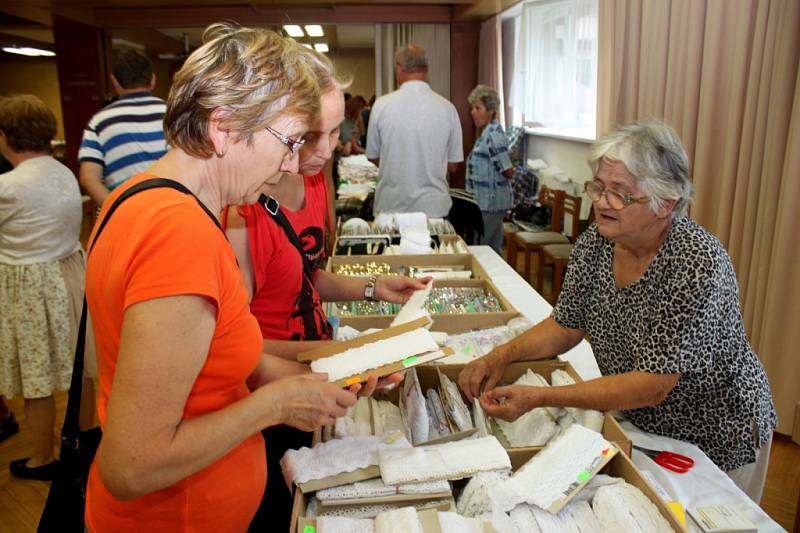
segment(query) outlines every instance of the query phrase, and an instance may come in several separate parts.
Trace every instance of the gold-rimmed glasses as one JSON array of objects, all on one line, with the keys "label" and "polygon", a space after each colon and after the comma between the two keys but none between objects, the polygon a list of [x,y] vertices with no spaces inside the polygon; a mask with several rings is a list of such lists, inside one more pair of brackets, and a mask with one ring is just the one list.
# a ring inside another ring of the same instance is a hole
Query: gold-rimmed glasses
[{"label": "gold-rimmed glasses", "polygon": [[304,145],[306,139],[302,139],[296,140],[291,138],[284,134],[279,132],[268,126],[266,126],[266,130],[269,132],[288,148],[289,148],[291,154],[294,154],[298,152],[300,148]]},{"label": "gold-rimmed glasses", "polygon": [[651,199],[645,196],[641,197],[636,197],[631,194],[623,194],[610,188],[605,188],[596,181],[585,182],[584,190],[588,197],[594,202],[598,202],[604,196],[607,203],[613,210],[621,210],[630,205],[637,203],[646,203]]}]

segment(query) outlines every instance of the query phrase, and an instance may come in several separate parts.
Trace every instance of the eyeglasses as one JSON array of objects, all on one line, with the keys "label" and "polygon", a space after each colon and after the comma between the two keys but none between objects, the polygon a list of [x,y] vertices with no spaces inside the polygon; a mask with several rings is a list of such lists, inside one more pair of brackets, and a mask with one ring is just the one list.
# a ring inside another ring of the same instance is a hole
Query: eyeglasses
[{"label": "eyeglasses", "polygon": [[635,197],[630,194],[623,194],[608,188],[604,188],[595,181],[585,182],[584,190],[588,197],[594,202],[598,202],[604,196],[606,201],[611,208],[615,210],[621,210],[630,205],[636,203],[644,203],[649,201],[650,197]]},{"label": "eyeglasses", "polygon": [[265,129],[278,139],[284,145],[289,148],[291,154],[294,154],[298,152],[300,148],[304,145],[305,141],[304,139],[296,140],[289,137],[279,132],[268,126]]}]

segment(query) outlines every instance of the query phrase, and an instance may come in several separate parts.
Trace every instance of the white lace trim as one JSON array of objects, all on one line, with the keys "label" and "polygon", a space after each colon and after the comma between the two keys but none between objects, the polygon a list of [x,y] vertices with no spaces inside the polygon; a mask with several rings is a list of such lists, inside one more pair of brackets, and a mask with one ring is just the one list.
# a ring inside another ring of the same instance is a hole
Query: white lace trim
[{"label": "white lace trim", "polygon": [[382,340],[374,342],[327,357],[312,361],[310,366],[314,372],[327,373],[329,381],[334,382],[352,376],[360,374],[368,370],[395,363],[411,356],[437,351],[438,346],[433,338],[427,330],[421,328]]},{"label": "white lace trim", "polygon": [[546,509],[569,493],[570,488],[576,481],[611,444],[599,434],[578,425],[573,425],[561,435],[554,439],[540,452],[534,456],[505,482],[496,486],[490,490],[490,497],[494,506],[504,512],[508,512],[517,505],[524,502]]},{"label": "white lace trim", "polygon": [[290,486],[294,483],[298,484],[342,473],[348,472],[378,464],[378,451],[384,449],[395,449],[410,448],[410,444],[403,436],[393,435],[385,438],[370,436],[351,437],[331,440],[317,445],[312,448],[304,447],[297,450],[288,450],[281,460],[281,465],[284,476]]},{"label": "white lace trim", "polygon": [[385,485],[380,477],[372,480],[361,481],[350,484],[333,487],[317,491],[316,496],[321,501],[357,499],[387,496],[398,494],[411,495],[443,493],[451,491],[449,482],[445,480],[440,480],[428,482],[393,485]]},{"label": "white lace trim", "polygon": [[622,483],[602,487],[598,489],[592,503],[595,515],[604,531],[613,531],[623,533],[645,532],[650,533],[666,533],[673,530],[667,521],[661,514],[656,506],[637,488],[627,483]]},{"label": "white lace trim", "polygon": [[417,482],[441,479],[460,479],[484,471],[510,469],[511,465],[506,451],[495,438],[491,436],[477,439],[470,439],[409,449],[389,449],[379,450],[379,462],[382,478],[386,484]]}]

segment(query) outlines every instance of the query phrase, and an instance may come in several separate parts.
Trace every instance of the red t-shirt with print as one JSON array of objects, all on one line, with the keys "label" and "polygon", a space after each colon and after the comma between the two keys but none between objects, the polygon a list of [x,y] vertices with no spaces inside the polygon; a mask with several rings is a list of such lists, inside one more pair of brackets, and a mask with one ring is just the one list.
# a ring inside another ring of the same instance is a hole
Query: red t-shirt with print
[{"label": "red t-shirt with print", "polygon": [[249,249],[254,273],[254,291],[250,307],[260,326],[263,338],[281,340],[329,340],[332,335],[332,329],[323,310],[319,294],[314,285],[318,269],[325,259],[325,220],[327,209],[327,198],[324,172],[304,177],[305,197],[304,207],[294,212],[280,206],[303,246],[307,258],[312,269],[311,279],[304,274],[301,256],[284,231],[259,204],[237,208],[246,221]]}]

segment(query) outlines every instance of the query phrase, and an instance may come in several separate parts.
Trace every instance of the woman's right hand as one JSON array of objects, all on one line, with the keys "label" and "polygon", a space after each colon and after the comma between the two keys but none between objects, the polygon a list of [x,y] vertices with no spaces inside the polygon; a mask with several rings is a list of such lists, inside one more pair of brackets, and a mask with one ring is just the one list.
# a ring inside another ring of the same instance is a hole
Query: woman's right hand
[{"label": "woman's right hand", "polygon": [[500,382],[504,370],[507,365],[506,358],[503,352],[495,349],[483,357],[470,362],[460,373],[458,379],[459,384],[462,390],[470,401],[480,396],[482,392],[491,390]]},{"label": "woman's right hand", "polygon": [[271,389],[275,399],[274,408],[279,410],[282,423],[304,431],[312,431],[322,426],[334,424],[336,418],[346,415],[348,408],[356,404],[357,398],[354,393],[327,382],[327,374],[313,373],[305,374],[278,379],[265,386]]}]

